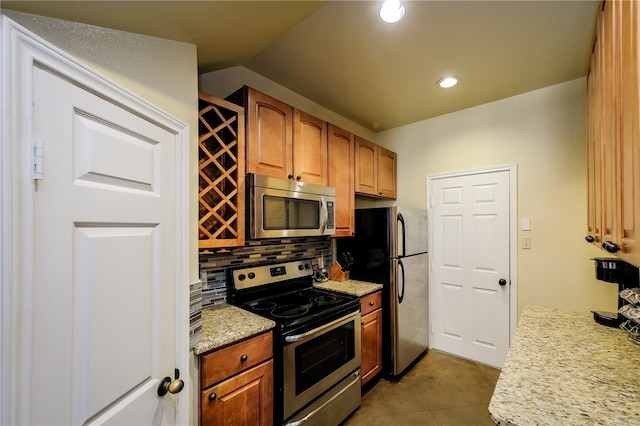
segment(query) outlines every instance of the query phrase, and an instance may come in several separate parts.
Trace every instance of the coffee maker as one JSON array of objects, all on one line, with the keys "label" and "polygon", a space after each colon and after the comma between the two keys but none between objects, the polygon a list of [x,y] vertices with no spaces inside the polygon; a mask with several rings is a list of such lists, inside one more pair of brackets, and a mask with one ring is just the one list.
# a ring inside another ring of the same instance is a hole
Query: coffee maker
[{"label": "coffee maker", "polygon": [[[619,259],[615,258],[594,258],[595,265],[596,279],[610,283],[618,284],[618,294],[623,290],[627,288],[635,288],[640,286],[639,281],[639,272],[638,268]],[[623,315],[618,312],[593,311],[594,319],[599,324],[611,327],[619,327],[626,319]],[[618,296],[618,309],[620,309],[626,302]]]}]

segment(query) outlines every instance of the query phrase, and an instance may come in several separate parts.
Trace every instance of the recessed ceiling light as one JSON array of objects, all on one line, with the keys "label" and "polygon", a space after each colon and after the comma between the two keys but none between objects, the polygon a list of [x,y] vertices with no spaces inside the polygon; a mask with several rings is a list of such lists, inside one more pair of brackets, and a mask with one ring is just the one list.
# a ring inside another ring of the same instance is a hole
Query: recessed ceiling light
[{"label": "recessed ceiling light", "polygon": [[458,78],[456,77],[444,77],[437,82],[438,86],[442,88],[450,88],[458,84]]},{"label": "recessed ceiling light", "polygon": [[389,23],[395,23],[399,21],[404,17],[405,13],[405,6],[398,0],[386,0],[383,4],[380,10],[380,16],[383,21]]}]

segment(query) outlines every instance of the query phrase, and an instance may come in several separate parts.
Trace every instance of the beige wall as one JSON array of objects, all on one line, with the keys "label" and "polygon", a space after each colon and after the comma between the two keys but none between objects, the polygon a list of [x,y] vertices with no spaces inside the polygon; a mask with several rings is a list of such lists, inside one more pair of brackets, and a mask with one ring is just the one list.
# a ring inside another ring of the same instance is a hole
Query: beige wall
[{"label": "beige wall", "polygon": [[517,250],[518,310],[529,304],[587,312],[592,309],[617,310],[617,286],[595,280],[592,258],[606,254],[583,241],[586,234],[586,202],[585,79],[578,79],[569,82],[379,133],[374,141],[398,153],[398,204],[425,208],[426,175],[513,163],[517,164],[518,226],[522,217],[531,218],[531,231],[518,231],[520,237],[526,235],[531,236],[531,250]]},{"label": "beige wall", "polygon": [[[82,24],[68,21],[5,10],[4,14],[68,54],[102,74],[116,83],[190,126],[190,156],[193,164],[197,164],[198,123],[197,84],[197,50],[195,45]],[[190,177],[191,199],[190,214],[192,226],[190,226],[190,247],[190,278],[192,282],[198,279],[197,230],[198,211],[197,206],[197,170],[195,166]]]},{"label": "beige wall", "polygon": [[315,103],[280,85],[246,68],[238,66],[200,75],[200,89],[209,94],[223,98],[245,85],[249,86],[290,105],[367,139],[373,140],[375,133],[335,113],[320,105]]}]

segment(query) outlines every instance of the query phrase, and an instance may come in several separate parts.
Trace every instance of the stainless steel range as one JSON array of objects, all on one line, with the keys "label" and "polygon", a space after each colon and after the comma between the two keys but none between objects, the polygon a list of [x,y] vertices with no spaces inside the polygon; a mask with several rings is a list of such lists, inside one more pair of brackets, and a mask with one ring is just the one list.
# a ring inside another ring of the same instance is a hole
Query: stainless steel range
[{"label": "stainless steel range", "polygon": [[313,272],[310,260],[297,261],[232,270],[230,302],[242,308],[275,321],[277,325],[274,331],[274,425],[317,425],[326,426],[337,425],[360,405],[360,350],[361,336],[360,303],[357,297],[314,288],[312,278]]}]

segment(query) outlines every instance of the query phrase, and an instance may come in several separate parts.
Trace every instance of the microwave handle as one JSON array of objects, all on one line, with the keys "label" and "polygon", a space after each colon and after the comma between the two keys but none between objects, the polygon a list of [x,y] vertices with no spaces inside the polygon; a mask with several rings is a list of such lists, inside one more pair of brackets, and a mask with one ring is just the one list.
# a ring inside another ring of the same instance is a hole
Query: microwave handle
[{"label": "microwave handle", "polygon": [[324,197],[321,197],[320,200],[323,216],[321,223],[321,234],[324,234],[327,226],[328,218],[328,206],[326,202]]}]

